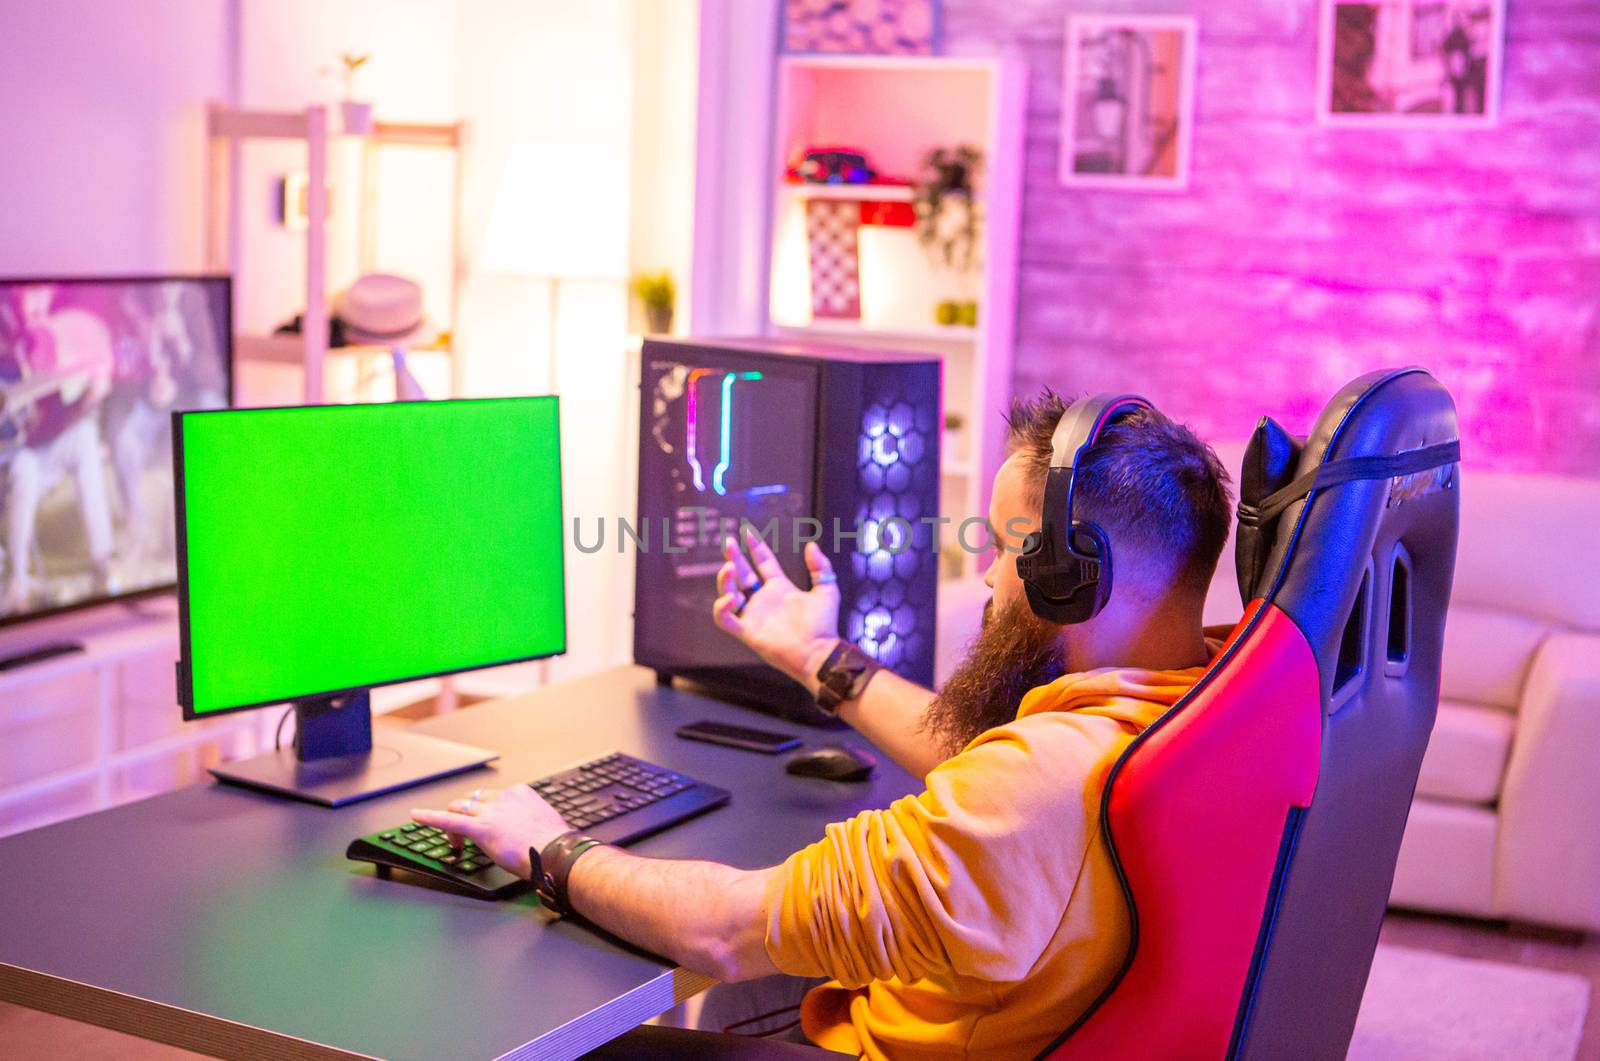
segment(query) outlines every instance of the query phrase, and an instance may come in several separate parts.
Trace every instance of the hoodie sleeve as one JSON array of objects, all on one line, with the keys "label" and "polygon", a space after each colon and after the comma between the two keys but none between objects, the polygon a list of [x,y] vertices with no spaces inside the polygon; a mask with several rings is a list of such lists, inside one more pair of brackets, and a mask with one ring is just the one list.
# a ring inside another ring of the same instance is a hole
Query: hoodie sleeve
[{"label": "hoodie sleeve", "polygon": [[1024,979],[1056,933],[1079,876],[1097,806],[1101,778],[1127,737],[1126,730],[1111,719],[1055,713],[1027,717],[990,732],[927,775],[925,792],[829,826],[823,839],[793,855],[774,873],[767,891],[769,955],[781,971],[801,976],[831,976],[849,989],[892,977],[910,983],[940,971],[997,982]]}]

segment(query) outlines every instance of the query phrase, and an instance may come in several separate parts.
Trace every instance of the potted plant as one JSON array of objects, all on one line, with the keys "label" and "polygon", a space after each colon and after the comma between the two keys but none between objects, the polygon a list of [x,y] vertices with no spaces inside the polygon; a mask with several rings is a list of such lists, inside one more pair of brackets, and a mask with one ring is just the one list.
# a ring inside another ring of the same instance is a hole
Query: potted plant
[{"label": "potted plant", "polygon": [[373,130],[372,103],[364,101],[357,101],[354,97],[354,83],[357,73],[371,58],[371,54],[340,53],[341,66],[339,72],[343,85],[344,94],[341,103],[343,130],[346,134],[369,135]]},{"label": "potted plant", "polygon": [[634,276],[631,289],[644,307],[648,331],[653,334],[663,334],[671,331],[675,304],[675,283],[670,271],[662,271],[654,273],[641,273]]},{"label": "potted plant", "polygon": [[[973,179],[982,162],[980,148],[963,144],[952,147],[937,147],[926,155],[923,163],[924,177],[915,187],[913,197],[917,236],[924,249],[935,262],[959,275],[971,274],[977,265],[979,243],[980,211]],[[947,299],[938,303],[934,312],[936,322],[945,326],[975,326],[978,306],[974,300]]]},{"label": "potted plant", "polygon": [[913,197],[917,236],[926,251],[951,269],[965,274],[976,265],[979,224],[974,177],[982,162],[982,151],[975,146],[964,144],[948,148],[940,147],[928,152],[923,165],[925,178],[915,186]]}]

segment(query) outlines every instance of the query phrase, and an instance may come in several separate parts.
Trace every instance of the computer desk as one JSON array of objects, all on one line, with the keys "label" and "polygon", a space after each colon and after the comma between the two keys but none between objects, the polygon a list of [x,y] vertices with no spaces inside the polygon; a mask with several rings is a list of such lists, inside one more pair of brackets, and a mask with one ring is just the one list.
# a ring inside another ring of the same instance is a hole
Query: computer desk
[{"label": "computer desk", "polygon": [[414,805],[438,806],[472,788],[524,782],[615,749],[724,786],[734,794],[730,804],[631,846],[650,856],[714,859],[749,869],[774,863],[821,836],[824,825],[917,789],[916,781],[883,758],[869,783],[845,784],[787,776],[781,758],[676,739],[676,726],[706,718],[796,731],[809,741],[862,738],[785,725],[686,690],[656,686],[652,672],[629,666],[419,722],[416,730],[499,750],[496,766],[333,811],[210,781],[0,840],[0,999],[214,1055],[295,1058],[574,1058],[662,1012],[713,982],[576,923],[552,919],[531,895],[496,904],[375,876],[372,867],[343,858],[350,839],[403,821]]}]

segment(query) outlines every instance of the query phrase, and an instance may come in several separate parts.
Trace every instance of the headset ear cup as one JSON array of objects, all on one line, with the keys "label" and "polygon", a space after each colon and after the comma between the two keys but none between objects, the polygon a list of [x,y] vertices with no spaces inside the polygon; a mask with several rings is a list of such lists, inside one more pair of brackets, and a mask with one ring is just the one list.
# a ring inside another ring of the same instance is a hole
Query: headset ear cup
[{"label": "headset ear cup", "polygon": [[1097,524],[1089,521],[1074,520],[1068,537],[1070,550],[1075,555],[1098,562],[1098,577],[1093,587],[1092,606],[1078,621],[1083,621],[1093,617],[1103,609],[1111,594],[1113,577],[1112,553],[1109,538]]},{"label": "headset ear cup", "polygon": [[1016,560],[1016,570],[1019,577],[1026,583],[1034,578],[1037,557],[1042,548],[1043,538],[1039,531],[1028,532],[1024,538]]}]

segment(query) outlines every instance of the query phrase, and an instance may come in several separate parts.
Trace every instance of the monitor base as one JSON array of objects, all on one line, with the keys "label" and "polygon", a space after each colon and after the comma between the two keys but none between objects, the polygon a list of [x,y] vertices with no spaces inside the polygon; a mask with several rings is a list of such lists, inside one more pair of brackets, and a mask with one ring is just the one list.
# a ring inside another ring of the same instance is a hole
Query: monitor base
[{"label": "monitor base", "polygon": [[371,750],[302,761],[293,749],[285,748],[272,753],[210,768],[210,772],[219,780],[330,807],[338,807],[393,792],[486,765],[498,755],[492,751],[413,733],[396,727],[376,727]]}]

